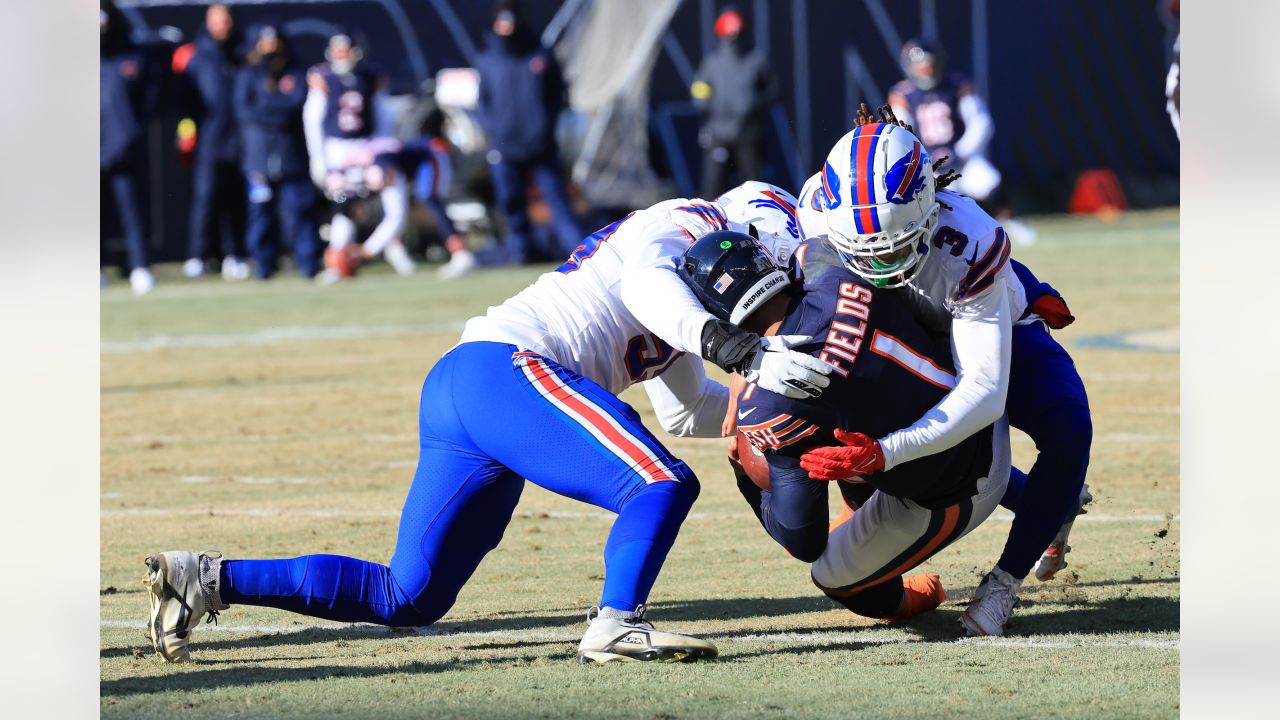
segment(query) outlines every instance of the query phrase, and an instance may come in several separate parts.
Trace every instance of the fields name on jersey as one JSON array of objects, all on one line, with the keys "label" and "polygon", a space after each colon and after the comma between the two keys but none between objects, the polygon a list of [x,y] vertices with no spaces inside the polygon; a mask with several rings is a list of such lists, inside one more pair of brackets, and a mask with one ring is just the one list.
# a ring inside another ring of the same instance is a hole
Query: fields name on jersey
[{"label": "fields name on jersey", "polygon": [[862,286],[847,282],[840,285],[834,316],[822,350],[817,358],[831,365],[836,373],[843,377],[847,377],[858,357],[866,327],[866,321],[869,317],[869,305],[873,299],[872,291]]}]

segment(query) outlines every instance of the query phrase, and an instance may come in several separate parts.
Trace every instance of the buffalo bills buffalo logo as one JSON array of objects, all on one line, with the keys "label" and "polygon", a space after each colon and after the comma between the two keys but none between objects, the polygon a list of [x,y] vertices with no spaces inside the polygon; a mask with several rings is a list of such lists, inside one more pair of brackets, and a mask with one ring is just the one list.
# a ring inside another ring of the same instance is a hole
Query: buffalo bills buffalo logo
[{"label": "buffalo bills buffalo logo", "polygon": [[889,202],[898,204],[910,203],[923,188],[925,179],[924,169],[929,163],[929,156],[918,141],[913,143],[912,151],[904,155],[891,166],[886,176],[886,183]]},{"label": "buffalo bills buffalo logo", "polygon": [[840,203],[840,198],[839,194],[840,186],[840,178],[837,172],[830,162],[824,163],[822,178],[822,190],[826,195],[827,209],[835,209]]}]

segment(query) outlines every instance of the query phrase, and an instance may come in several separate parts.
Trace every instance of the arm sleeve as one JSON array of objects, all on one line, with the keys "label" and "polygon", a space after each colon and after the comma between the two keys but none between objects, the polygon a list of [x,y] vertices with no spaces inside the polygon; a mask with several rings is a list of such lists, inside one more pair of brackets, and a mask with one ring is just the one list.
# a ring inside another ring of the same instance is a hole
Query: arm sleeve
[{"label": "arm sleeve", "polygon": [[956,141],[955,151],[959,159],[964,160],[984,153],[994,133],[994,124],[984,101],[976,93],[970,93],[960,98],[958,104],[960,113],[965,125],[965,133]]},{"label": "arm sleeve", "polygon": [[998,419],[1004,412],[1009,380],[1012,327],[1004,278],[1000,278],[979,296],[965,306],[965,311],[952,322],[951,342],[958,373],[956,386],[920,419],[909,427],[893,432],[879,440],[885,456],[885,470],[890,469],[899,464],[947,450]]},{"label": "arm sleeve", "polygon": [[668,433],[680,437],[720,437],[722,425],[729,401],[727,388],[707,377],[702,359],[695,354],[685,354],[657,377],[643,383],[660,424]]},{"label": "arm sleeve", "polygon": [[327,170],[324,149],[323,119],[326,111],[327,94],[314,88],[310,88],[302,112],[305,138],[309,157],[309,170],[311,178],[317,186],[323,187]]},{"label": "arm sleeve", "polygon": [[623,257],[623,271],[620,283],[620,296],[625,306],[641,324],[677,350],[702,357],[702,331],[707,322],[713,319],[676,272],[676,260],[689,245],[688,236],[683,229],[667,221],[644,222],[638,218],[632,218],[621,226],[611,242]]}]

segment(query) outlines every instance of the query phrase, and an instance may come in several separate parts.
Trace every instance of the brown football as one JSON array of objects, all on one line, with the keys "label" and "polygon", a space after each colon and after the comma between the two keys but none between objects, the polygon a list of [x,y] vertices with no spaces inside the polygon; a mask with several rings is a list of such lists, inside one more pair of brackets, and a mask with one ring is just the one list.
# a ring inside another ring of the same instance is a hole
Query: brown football
[{"label": "brown football", "polygon": [[765,491],[771,491],[769,468],[767,461],[761,452],[748,441],[740,429],[735,436],[739,465],[756,486]]}]

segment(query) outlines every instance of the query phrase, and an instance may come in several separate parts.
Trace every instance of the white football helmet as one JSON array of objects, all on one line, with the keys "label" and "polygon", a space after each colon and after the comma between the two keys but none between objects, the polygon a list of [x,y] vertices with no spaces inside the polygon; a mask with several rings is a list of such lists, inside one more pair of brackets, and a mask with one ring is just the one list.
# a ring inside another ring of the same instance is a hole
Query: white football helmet
[{"label": "white football helmet", "polygon": [[802,234],[805,238],[816,237],[827,233],[824,212],[828,203],[825,193],[822,189],[822,172],[818,172],[810,176],[803,186],[798,197],[797,216]]},{"label": "white football helmet", "polygon": [[797,200],[791,193],[779,187],[759,181],[747,181],[716,198],[715,202],[723,208],[729,221],[754,227],[759,241],[781,267],[786,267],[792,254],[803,239],[796,213]]},{"label": "white football helmet", "polygon": [[907,129],[891,123],[873,122],[855,128],[838,141],[828,155],[822,171],[822,188],[828,202],[824,212],[829,241],[851,271],[881,287],[900,287],[909,283],[927,257],[926,245],[938,226],[939,208],[935,196],[935,178],[929,155],[920,140]]}]

